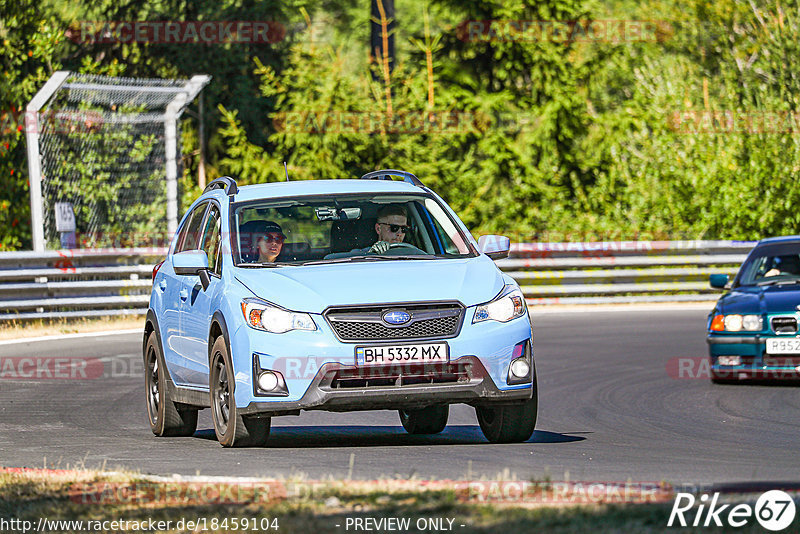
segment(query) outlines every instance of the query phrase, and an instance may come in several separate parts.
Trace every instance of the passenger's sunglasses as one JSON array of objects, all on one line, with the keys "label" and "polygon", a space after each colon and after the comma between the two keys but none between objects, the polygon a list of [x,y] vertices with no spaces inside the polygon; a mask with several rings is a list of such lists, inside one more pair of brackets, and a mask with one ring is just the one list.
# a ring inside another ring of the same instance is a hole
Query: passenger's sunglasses
[{"label": "passenger's sunglasses", "polygon": [[388,226],[391,232],[394,233],[401,231],[404,233],[409,233],[407,232],[411,229],[410,228],[409,226],[394,224],[386,223],[379,223],[377,224]]},{"label": "passenger's sunglasses", "polygon": [[274,242],[280,244],[284,243],[285,239],[285,236],[277,234],[266,234],[261,236],[264,240],[268,243]]}]

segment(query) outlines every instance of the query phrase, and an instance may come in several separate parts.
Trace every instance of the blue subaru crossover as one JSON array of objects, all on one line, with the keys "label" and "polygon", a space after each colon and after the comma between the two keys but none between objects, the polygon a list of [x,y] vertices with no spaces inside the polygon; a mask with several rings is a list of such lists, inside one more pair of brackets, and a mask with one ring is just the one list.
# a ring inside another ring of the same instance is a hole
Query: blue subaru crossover
[{"label": "blue subaru crossover", "polygon": [[531,438],[537,417],[537,391],[530,321],[524,297],[515,281],[498,269],[492,260],[508,256],[509,238],[485,235],[477,242],[449,206],[414,175],[405,171],[385,170],[366,174],[362,179],[303,181],[242,186],[228,176],[212,181],[183,217],[165,260],[155,267],[143,342],[147,408],[152,431],[159,436],[189,436],[196,431],[198,410],[210,407],[216,436],[225,447],[263,445],[268,438],[272,416],[297,415],[303,410],[398,410],[403,427],[411,434],[436,434],[446,427],[450,403],[474,405],[483,434],[492,442],[519,442]]}]

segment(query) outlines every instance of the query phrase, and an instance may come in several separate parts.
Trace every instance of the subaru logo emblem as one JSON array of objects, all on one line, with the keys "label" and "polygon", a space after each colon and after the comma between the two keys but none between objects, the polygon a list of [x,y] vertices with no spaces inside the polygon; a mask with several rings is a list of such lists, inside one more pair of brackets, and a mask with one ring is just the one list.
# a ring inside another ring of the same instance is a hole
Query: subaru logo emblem
[{"label": "subaru logo emblem", "polygon": [[401,325],[406,323],[410,321],[411,315],[405,311],[399,310],[395,310],[387,312],[382,315],[382,320],[386,323],[390,325]]}]

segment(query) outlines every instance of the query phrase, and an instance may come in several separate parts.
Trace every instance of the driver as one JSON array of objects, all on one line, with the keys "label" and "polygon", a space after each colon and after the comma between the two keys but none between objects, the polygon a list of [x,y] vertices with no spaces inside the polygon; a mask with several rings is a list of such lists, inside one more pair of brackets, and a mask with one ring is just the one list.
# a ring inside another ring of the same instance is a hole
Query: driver
[{"label": "driver", "polygon": [[377,221],[375,225],[378,241],[370,248],[368,252],[378,254],[382,254],[386,252],[392,244],[398,243],[402,243],[409,229],[407,225],[407,216],[404,207],[399,204],[388,204],[378,211]]},{"label": "driver", "polygon": [[793,275],[800,275],[800,257],[795,254],[793,255],[777,256],[777,267],[771,269],[763,276],[768,277],[777,276],[782,274]]}]

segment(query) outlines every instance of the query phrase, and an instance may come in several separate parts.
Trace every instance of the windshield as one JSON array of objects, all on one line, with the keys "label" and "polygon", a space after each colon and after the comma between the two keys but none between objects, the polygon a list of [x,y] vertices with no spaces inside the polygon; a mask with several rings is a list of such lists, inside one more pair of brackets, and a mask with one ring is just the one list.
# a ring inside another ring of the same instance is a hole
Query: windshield
[{"label": "windshield", "polygon": [[760,285],[770,285],[791,284],[800,282],[800,243],[781,243],[759,247],[752,252],[741,269],[736,281],[736,286]]},{"label": "windshield", "polygon": [[237,265],[247,267],[348,262],[354,261],[411,260],[466,257],[476,255],[467,238],[433,197],[421,194],[374,194],[334,195],[287,199],[275,199],[244,203],[233,208],[232,217],[234,259]]}]

